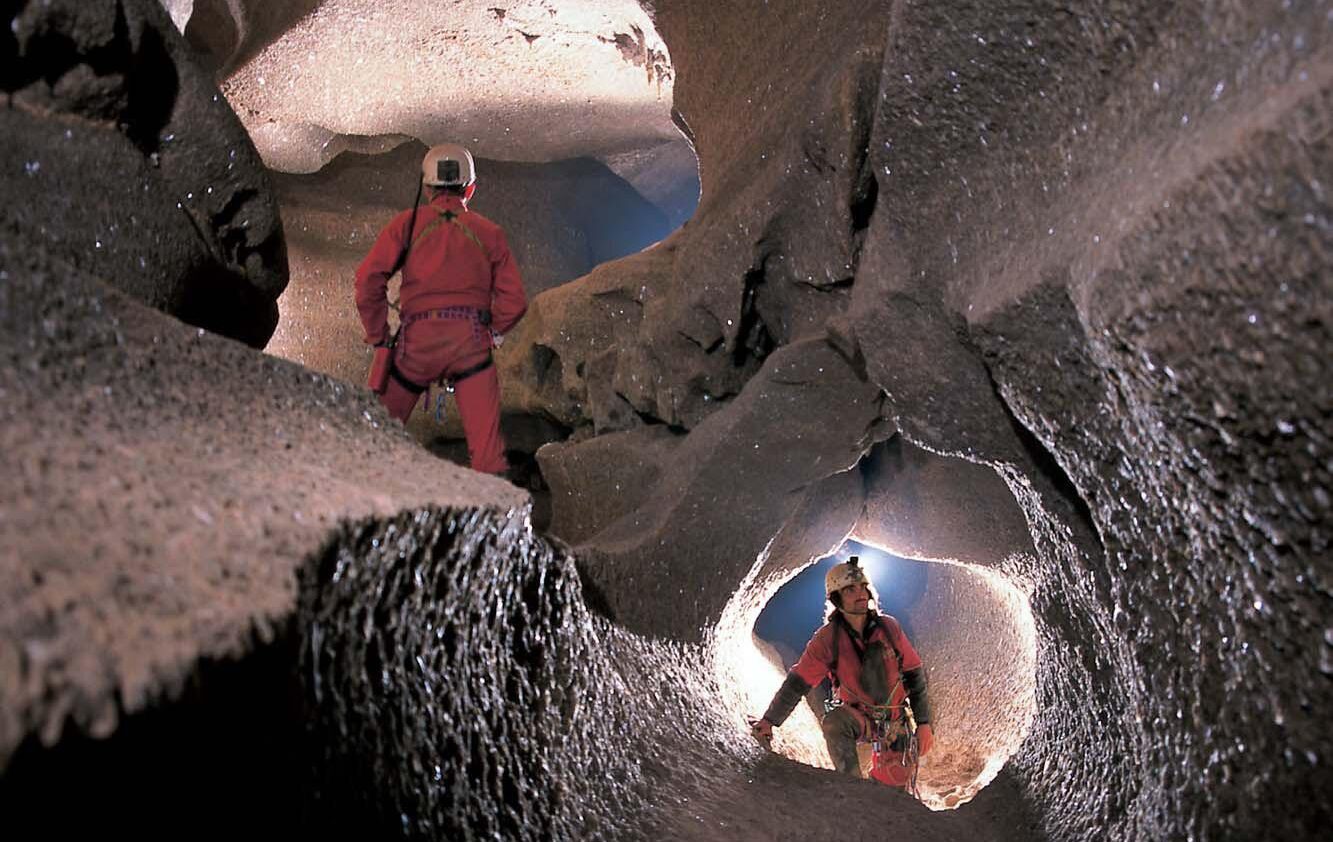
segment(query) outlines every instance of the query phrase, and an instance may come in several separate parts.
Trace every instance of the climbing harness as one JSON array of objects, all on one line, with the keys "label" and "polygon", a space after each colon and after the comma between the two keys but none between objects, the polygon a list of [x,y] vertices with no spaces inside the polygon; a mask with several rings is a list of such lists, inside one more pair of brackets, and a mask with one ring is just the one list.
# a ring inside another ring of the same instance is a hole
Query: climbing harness
[{"label": "climbing harness", "polygon": [[481,339],[492,320],[490,310],[469,306],[451,306],[421,311],[408,316],[403,319],[403,326],[405,327],[418,321],[430,319],[444,319],[469,320],[473,322],[473,334]]},{"label": "climbing harness", "polygon": [[[919,744],[916,721],[909,699],[905,694],[901,703],[878,705],[848,704],[866,720],[872,751],[872,773],[881,771],[891,764],[910,769],[906,790],[918,800]],[[839,684],[837,670],[840,649],[839,632],[844,621],[839,615],[833,620],[832,655],[828,670],[833,691],[824,703],[826,715],[846,703],[838,697]],[[888,696],[890,700],[903,684],[903,656],[889,635],[887,639],[896,657],[898,665],[898,678]],[[864,656],[864,652],[849,633],[848,638],[858,653]],[[899,755],[896,761],[889,760],[884,756],[891,753]],[[888,784],[891,775],[885,774],[881,779]]]},{"label": "climbing harness", "polygon": [[[401,292],[398,300],[388,299],[388,307],[400,315],[400,324],[386,343],[375,348],[367,384],[378,394],[383,394],[390,377],[411,393],[425,395],[425,406],[429,407],[430,383],[420,384],[407,379],[398,369],[396,363],[396,347],[408,324],[424,319],[441,318],[467,319],[472,321],[474,337],[483,338],[489,331],[492,316],[488,309],[464,306],[437,308],[401,317]],[[460,220],[455,212],[432,207],[439,215],[413,237],[424,185],[429,177],[423,170],[423,178],[419,182],[407,228],[408,238],[387,277],[393,277],[403,269],[413,246],[441,225],[453,224],[489,259],[489,254],[484,244],[474,231]],[[493,358],[488,347],[486,358],[477,364],[453,375],[440,378],[438,382],[448,392],[453,392],[457,383],[493,365]],[[443,424],[445,416],[445,395],[442,391],[437,397],[434,416],[437,422]],[[434,147],[426,158],[437,152],[447,155],[457,151],[452,145]],[[471,155],[464,149],[458,147],[466,157],[469,179],[473,175]],[[452,164],[455,177],[461,172],[459,164],[451,160],[441,160],[441,164]],[[444,167],[440,166],[440,177],[444,178]]]},{"label": "climbing harness", "polygon": [[[479,339],[484,338],[492,321],[491,313],[488,309],[459,305],[425,310],[405,317],[400,327],[400,331],[419,321],[431,319],[451,319],[472,321],[473,335]],[[434,415],[436,422],[443,425],[446,415],[446,393],[453,393],[458,383],[491,367],[495,363],[489,349],[485,358],[474,365],[453,374],[440,377],[434,384],[444,388],[436,397]],[[400,375],[395,364],[389,372],[400,384],[410,392],[421,395],[423,411],[430,412],[430,399],[432,383],[419,384],[408,380]]]},{"label": "climbing harness", "polygon": [[[840,685],[837,675],[840,648],[838,636],[839,632],[845,622],[839,613],[832,620],[833,627],[831,647],[832,651],[832,657],[828,668],[832,691],[830,700],[825,703],[826,713],[842,704],[841,700],[837,698],[837,691]],[[902,681],[903,669],[903,656],[890,636],[885,636],[895,655],[898,667],[899,685]],[[863,658],[865,650],[858,646],[855,639],[848,635],[848,638],[854,648]]]},{"label": "climbing harness", "polygon": [[[902,704],[878,706],[872,709],[871,729],[873,735],[872,776],[886,783],[902,786],[915,798],[920,798],[918,782],[920,752],[919,747],[918,727],[909,700],[904,698]],[[907,770],[907,780],[901,783],[899,775],[891,769],[895,766]]]},{"label": "climbing harness", "polygon": [[863,706],[861,711],[866,714],[869,725],[872,747],[877,754],[885,750],[901,751],[907,747],[904,738],[914,732],[914,721],[910,723],[904,713],[911,708],[909,703],[905,698],[902,704],[895,705]]},{"label": "climbing harness", "polygon": [[[437,381],[423,385],[411,384],[409,391],[420,391],[423,396],[423,410],[429,411],[430,397],[432,386],[442,387],[436,396],[434,416],[437,423],[443,425],[446,417],[446,393],[451,394],[455,392],[457,384],[468,378],[485,370],[494,364],[493,358],[488,351],[487,357],[479,363],[451,376],[443,376]],[[400,379],[406,386],[407,381]]]}]

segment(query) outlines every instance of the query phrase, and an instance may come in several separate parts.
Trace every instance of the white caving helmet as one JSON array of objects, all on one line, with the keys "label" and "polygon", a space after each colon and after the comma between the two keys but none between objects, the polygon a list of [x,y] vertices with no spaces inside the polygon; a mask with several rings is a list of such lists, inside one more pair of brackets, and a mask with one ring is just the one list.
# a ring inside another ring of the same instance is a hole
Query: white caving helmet
[{"label": "white caving helmet", "polygon": [[422,161],[422,176],[423,184],[435,187],[446,187],[469,188],[475,183],[476,175],[474,161],[470,152],[462,145],[447,143],[431,147]]},{"label": "white caving helmet", "polygon": [[826,575],[826,596],[830,597],[848,586],[858,584],[865,584],[868,588],[871,584],[863,569],[859,565],[859,556],[853,555],[848,557],[848,561],[833,566]]}]

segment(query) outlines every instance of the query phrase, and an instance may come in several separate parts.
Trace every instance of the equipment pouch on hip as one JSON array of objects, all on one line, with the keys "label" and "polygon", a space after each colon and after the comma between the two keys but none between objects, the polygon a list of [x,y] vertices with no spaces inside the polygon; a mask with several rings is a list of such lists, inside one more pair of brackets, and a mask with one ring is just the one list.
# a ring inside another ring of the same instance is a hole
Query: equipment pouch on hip
[{"label": "equipment pouch on hip", "polygon": [[373,357],[368,377],[368,387],[377,394],[385,394],[392,364],[393,347],[389,346],[375,346]]}]

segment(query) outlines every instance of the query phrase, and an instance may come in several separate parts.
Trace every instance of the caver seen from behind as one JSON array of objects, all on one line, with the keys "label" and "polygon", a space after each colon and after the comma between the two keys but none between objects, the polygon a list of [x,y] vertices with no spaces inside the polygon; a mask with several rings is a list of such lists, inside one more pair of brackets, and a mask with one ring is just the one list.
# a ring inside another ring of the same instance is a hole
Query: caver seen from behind
[{"label": "caver seen from behind", "polygon": [[[508,469],[499,427],[499,383],[491,352],[523,316],[528,302],[502,227],[466,207],[476,188],[475,164],[469,150],[453,143],[432,147],[422,161],[422,183],[429,190],[428,205],[399,212],[382,231],[356,272],[356,302],[368,344],[381,348],[392,345],[388,377],[378,396],[392,415],[405,423],[421,394],[436,380],[453,386],[473,469],[500,475]],[[396,340],[389,333],[387,283],[398,267],[402,272],[400,304],[401,328]]]}]

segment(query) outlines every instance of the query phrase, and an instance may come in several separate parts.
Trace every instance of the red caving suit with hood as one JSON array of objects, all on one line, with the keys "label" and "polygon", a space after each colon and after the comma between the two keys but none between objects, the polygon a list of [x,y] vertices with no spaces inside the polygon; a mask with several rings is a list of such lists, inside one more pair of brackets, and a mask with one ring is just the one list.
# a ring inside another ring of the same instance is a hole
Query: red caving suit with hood
[{"label": "red caving suit with hood", "polygon": [[[405,423],[422,391],[433,381],[475,369],[489,358],[492,347],[491,330],[502,335],[508,332],[526,313],[527,302],[520,276],[502,228],[482,215],[467,210],[460,196],[441,195],[419,209],[412,235],[412,245],[402,272],[400,307],[403,326],[393,356],[393,370],[381,400],[392,415]],[[499,427],[499,385],[495,365],[490,365],[455,382],[455,393],[473,470],[501,474],[508,468]],[[411,209],[400,212],[382,231],[356,273],[356,302],[368,344],[381,344],[389,341],[387,285],[391,272],[407,243]],[[491,324],[482,324],[480,312],[490,311]]]}]

